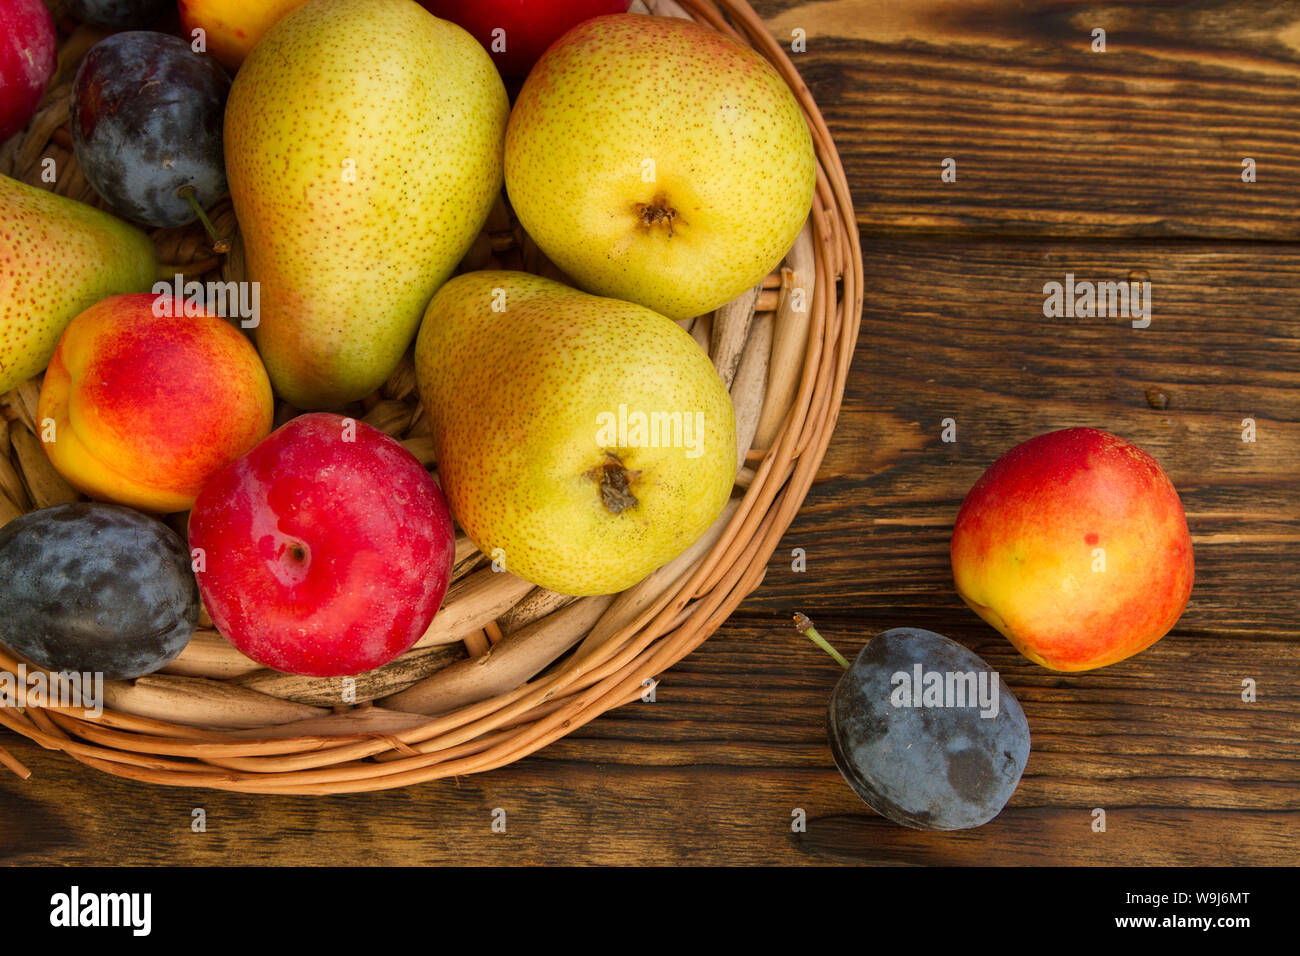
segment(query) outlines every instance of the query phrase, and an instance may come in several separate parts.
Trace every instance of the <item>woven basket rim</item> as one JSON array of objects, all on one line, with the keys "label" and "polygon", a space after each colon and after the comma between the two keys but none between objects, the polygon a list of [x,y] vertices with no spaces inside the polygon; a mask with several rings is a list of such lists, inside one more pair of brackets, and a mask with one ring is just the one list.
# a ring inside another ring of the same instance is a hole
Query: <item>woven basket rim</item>
[{"label": "woven basket rim", "polygon": [[[268,726],[261,733],[209,730],[105,709],[99,718],[87,718],[79,708],[0,708],[0,724],[48,749],[61,750],[86,765],[111,774],[152,783],[253,793],[328,794],[387,789],[499,768],[532,753],[612,709],[642,698],[646,684],[704,642],[762,581],[768,561],[805,498],[823,458],[839,412],[862,316],[863,262],[850,189],[829,129],[789,56],[745,0],[680,0],[681,8],[700,23],[758,50],[786,80],[806,114],[817,157],[817,180],[810,220],[815,258],[815,290],[809,310],[809,334],[797,393],[773,446],[766,450],[721,536],[691,571],[624,627],[578,661],[536,677],[515,690],[396,731],[332,735],[276,736]],[[0,648],[0,669],[16,670],[20,662]],[[20,771],[26,770],[0,747],[0,762]],[[646,0],[656,13],[665,13],[665,0]]]}]

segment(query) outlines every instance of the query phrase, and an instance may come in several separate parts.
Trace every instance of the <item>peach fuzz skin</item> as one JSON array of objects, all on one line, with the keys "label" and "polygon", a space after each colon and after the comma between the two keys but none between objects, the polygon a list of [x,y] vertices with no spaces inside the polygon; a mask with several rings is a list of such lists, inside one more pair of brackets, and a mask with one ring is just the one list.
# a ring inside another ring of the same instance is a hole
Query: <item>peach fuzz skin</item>
[{"label": "peach fuzz skin", "polygon": [[[1057,671],[1084,671],[1118,662],[1154,644],[1174,626],[1188,603],[1194,576],[1192,545],[1180,498],[1160,466],[1141,449],[1111,434],[1092,428],[1073,428],[1038,436],[1010,450],[992,465],[969,492],[958,515],[950,548],[956,589],[964,601],[1033,662]],[[1095,550],[1103,550],[1104,571]]]},{"label": "peach fuzz skin", "polygon": [[[156,294],[111,296],[74,317],[60,339],[45,375],[38,404],[40,421],[53,420],[53,439],[42,443],[50,460],[67,482],[92,498],[119,503],[156,514],[190,509],[207,479],[229,462],[245,454],[271,431],[274,399],[268,377],[253,344],[224,320],[212,315],[157,317],[152,312]],[[173,300],[173,312],[182,312],[183,303]]]}]

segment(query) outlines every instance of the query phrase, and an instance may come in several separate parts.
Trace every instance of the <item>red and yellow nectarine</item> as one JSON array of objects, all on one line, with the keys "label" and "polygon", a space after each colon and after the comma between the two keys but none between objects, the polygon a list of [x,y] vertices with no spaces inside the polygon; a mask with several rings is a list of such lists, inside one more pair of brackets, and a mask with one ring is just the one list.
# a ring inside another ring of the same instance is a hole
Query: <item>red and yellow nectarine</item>
[{"label": "red and yellow nectarine", "polygon": [[1013,448],[996,461],[970,490],[959,512],[950,548],[956,590],[966,603],[1035,663],[1059,671],[1085,671],[1123,660],[1156,642],[1174,626],[1188,602],[1194,576],[1191,540],[1179,495],[1157,462],[1136,446],[1102,430],[1073,428],[1038,436]]},{"label": "red and yellow nectarine", "polygon": [[253,3],[246,0],[179,0],[178,7],[181,21],[187,40],[192,40],[195,30],[204,29],[206,51],[214,56],[233,73],[264,34],[283,17],[303,4],[306,0],[262,0]]},{"label": "red and yellow nectarine", "polygon": [[44,378],[38,404],[44,448],[53,465],[68,482],[88,496],[161,514],[190,508],[206,480],[227,463],[243,455],[270,432],[274,408],[269,379],[253,345],[238,330],[216,315],[184,316],[185,304],[173,301],[175,317],[154,315],[154,293],[111,296],[77,315],[63,332]]}]

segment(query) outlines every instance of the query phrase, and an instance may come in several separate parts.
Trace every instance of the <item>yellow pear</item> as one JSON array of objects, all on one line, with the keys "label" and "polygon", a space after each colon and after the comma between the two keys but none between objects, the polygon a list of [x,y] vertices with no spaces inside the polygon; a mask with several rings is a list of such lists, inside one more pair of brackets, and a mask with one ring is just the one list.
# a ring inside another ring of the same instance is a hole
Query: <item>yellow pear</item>
[{"label": "yellow pear", "polygon": [[254,335],[276,392],[299,409],[334,408],[372,392],[390,375],[413,338],[430,297],[449,276],[481,228],[502,183],[502,150],[508,103],[503,83],[484,47],[459,26],[437,19],[411,0],[313,0],[276,22],[243,62],[229,95],[224,130],[227,173],[251,279],[260,283],[261,315]]},{"label": "yellow pear", "polygon": [[549,48],[530,74],[517,98],[507,131],[505,173],[508,195],[521,223],[547,256],[587,291],[637,302],[677,320],[707,313],[759,282],[788,252],[809,214],[815,183],[815,158],[808,125],[795,97],[775,69],[757,53],[718,32],[681,19],[627,14],[594,18],[574,28]]},{"label": "yellow pear", "polygon": [[439,481],[463,530],[496,565],[542,587],[569,595],[607,594],[625,589],[688,548],[716,519],[730,496],[736,465],[735,419],[730,397],[707,355],[676,323],[642,306],[583,293],[527,273],[488,271],[459,275],[441,288],[429,305],[415,347],[418,388],[432,427]]},{"label": "yellow pear", "polygon": [[45,369],[66,326],[81,311],[112,295],[149,291],[156,278],[157,268],[153,246],[145,233],[91,206],[24,183],[7,176],[0,176],[0,395]]}]

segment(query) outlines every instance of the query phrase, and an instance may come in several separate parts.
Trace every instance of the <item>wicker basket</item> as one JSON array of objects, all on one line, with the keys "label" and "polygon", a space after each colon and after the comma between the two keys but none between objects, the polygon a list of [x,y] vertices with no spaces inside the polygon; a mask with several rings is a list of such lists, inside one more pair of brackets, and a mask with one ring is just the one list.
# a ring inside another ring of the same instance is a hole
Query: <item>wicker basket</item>
[{"label": "wicker basket", "polygon": [[[799,508],[823,457],[839,411],[862,311],[862,260],[849,189],[826,124],[789,58],[744,0],[636,0],[634,11],[692,18],[758,49],[788,81],[808,116],[818,159],[817,186],[809,223],[782,265],[761,286],[708,316],[682,323],[709,353],[732,392],[742,447],[749,448],[731,502],[717,524],[689,552],[616,597],[566,599],[493,569],[465,538],[458,538],[454,582],[433,625],[415,649],[385,667],[350,680],[301,678],[270,671],[245,658],[215,632],[205,614],[186,652],[157,675],[107,685],[103,715],[90,719],[81,708],[0,706],[0,725],[108,773],[150,782],[258,793],[323,794],[384,789],[497,768],[531,753],[613,708],[640,698],[660,674],[703,642],[762,580],[768,559]],[[42,159],[55,159],[56,192],[105,208],[75,164],[67,131],[69,84],[82,54],[105,33],[64,21],[71,33],[60,50],[59,72],[28,130],[0,148],[0,171],[41,187]],[[39,377],[0,397],[0,524],[30,510],[79,498],[48,463],[35,435]],[[356,416],[397,438],[430,468],[434,465],[428,423],[420,407],[409,355],[382,389],[355,407]],[[227,256],[215,256],[199,225],[152,233],[164,270],[203,280],[244,278],[239,241]],[[513,220],[503,199],[462,268],[512,268],[554,275],[554,269]],[[228,198],[209,212],[223,236],[237,233]],[[796,287],[812,293],[801,311],[787,294]],[[0,762],[26,777],[27,770],[0,747]],[[0,649],[0,669],[16,673],[19,663]],[[168,519],[184,535],[186,514]],[[294,412],[281,405],[276,425]]]}]

